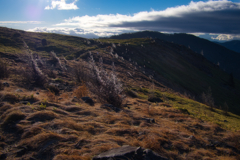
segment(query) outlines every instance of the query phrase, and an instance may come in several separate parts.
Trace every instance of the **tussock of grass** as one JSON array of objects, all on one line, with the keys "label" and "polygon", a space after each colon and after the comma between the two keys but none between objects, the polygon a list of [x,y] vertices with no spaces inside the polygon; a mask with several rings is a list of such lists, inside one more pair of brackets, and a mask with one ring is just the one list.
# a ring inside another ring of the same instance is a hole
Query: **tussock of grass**
[{"label": "tussock of grass", "polygon": [[23,134],[22,135],[23,140],[25,138],[30,138],[40,133],[42,133],[40,132],[44,129],[43,128],[36,126],[37,127],[33,127],[25,129]]},{"label": "tussock of grass", "polygon": [[42,122],[52,120],[58,117],[59,116],[55,113],[51,111],[38,111],[34,113],[27,117],[27,120],[29,120],[33,122],[36,122],[40,121]]},{"label": "tussock of grass", "polygon": [[60,140],[64,139],[61,135],[54,133],[47,133],[43,132],[41,133],[36,135],[28,139],[23,140],[25,141],[20,142],[21,145],[25,145],[31,148],[32,149],[42,149],[49,141],[53,141],[56,142]]},{"label": "tussock of grass", "polygon": [[14,111],[10,113],[9,113],[6,117],[3,122],[3,125],[8,125],[10,123],[15,123],[19,122],[19,121],[24,119],[26,116],[26,115],[21,112]]},{"label": "tussock of grass", "polygon": [[83,109],[81,107],[77,106],[67,106],[63,108],[65,110],[69,112],[75,112],[80,111]]},{"label": "tussock of grass", "polygon": [[52,159],[55,160],[81,160],[79,159],[84,160],[89,160],[90,158],[91,157],[85,158],[81,157],[83,156],[74,155],[70,155],[60,154],[56,156]]}]

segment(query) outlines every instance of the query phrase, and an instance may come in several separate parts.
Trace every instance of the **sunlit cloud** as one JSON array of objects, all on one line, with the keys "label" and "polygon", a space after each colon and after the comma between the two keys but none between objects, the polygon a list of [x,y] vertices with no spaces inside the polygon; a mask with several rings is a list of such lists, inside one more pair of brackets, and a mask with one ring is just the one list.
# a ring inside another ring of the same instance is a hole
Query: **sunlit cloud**
[{"label": "sunlit cloud", "polygon": [[115,35],[119,34],[132,32],[135,31],[139,31],[137,30],[132,30],[117,28],[95,28],[87,29],[75,28],[57,27],[53,28],[45,27],[35,27],[37,28],[27,30],[27,31],[36,32],[43,32],[52,33],[65,34],[69,35],[82,37],[89,38],[93,38],[106,37]]},{"label": "sunlit cloud", "polygon": [[103,28],[107,27],[112,28],[126,28],[134,30],[150,30],[166,32],[174,32],[197,33],[204,33],[233,34],[240,33],[240,3],[236,3],[226,0],[214,1],[210,1],[206,2],[198,1],[200,2],[191,2],[187,5],[185,5],[169,8],[165,10],[159,11],[155,11],[155,10],[139,12],[132,15],[114,14],[105,15],[87,16],[89,15],[82,16],[78,16],[64,20],[62,23],[56,24],[56,26],[60,27],[77,27],[85,29],[90,28]]},{"label": "sunlit cloud", "polygon": [[214,36],[211,37],[211,39],[220,41],[224,41],[235,40],[240,39],[240,34],[235,35],[227,34],[218,34],[220,35],[210,34]]},{"label": "sunlit cloud", "polygon": [[43,22],[39,21],[0,21],[0,24],[40,24]]},{"label": "sunlit cloud", "polygon": [[71,3],[66,3],[67,0],[51,0],[51,5],[46,6],[45,9],[46,10],[48,10],[55,9],[55,8],[59,10],[75,10],[79,9],[77,5],[75,3],[79,0],[75,0]]}]

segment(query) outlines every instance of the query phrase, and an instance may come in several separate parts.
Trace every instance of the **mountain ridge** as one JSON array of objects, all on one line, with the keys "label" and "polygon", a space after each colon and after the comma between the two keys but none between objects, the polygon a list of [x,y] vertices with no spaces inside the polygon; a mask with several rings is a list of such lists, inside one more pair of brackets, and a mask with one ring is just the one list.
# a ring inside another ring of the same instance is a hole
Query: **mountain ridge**
[{"label": "mountain ridge", "polygon": [[225,47],[238,53],[240,53],[240,40],[231,40],[233,41],[221,42],[216,42],[216,43],[221,45]]},{"label": "mountain ridge", "polygon": [[159,32],[151,31],[141,31],[143,32],[127,33],[123,34],[109,37],[109,39],[121,39],[140,38],[149,37],[154,38],[158,38],[167,41],[171,42],[191,48],[194,51],[200,54],[201,54],[213,63],[215,64],[219,64],[220,68],[228,72],[229,73],[233,73],[233,74],[236,78],[240,79],[240,64],[238,63],[240,60],[240,54],[239,54],[220,45],[205,39],[197,37],[193,35],[182,33],[168,34],[164,34]]}]

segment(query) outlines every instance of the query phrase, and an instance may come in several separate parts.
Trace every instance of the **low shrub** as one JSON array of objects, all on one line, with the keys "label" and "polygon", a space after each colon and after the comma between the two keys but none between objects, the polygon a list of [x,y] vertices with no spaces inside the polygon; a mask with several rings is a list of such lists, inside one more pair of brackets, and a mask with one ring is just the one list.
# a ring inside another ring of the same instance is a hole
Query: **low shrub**
[{"label": "low shrub", "polygon": [[49,90],[47,93],[47,98],[49,102],[58,102],[58,100],[54,93]]},{"label": "low shrub", "polygon": [[77,64],[73,67],[73,76],[77,84],[81,84],[87,81],[89,76],[87,70],[87,68],[85,67],[83,62],[81,62]]},{"label": "low shrub", "polygon": [[4,62],[1,58],[0,56],[0,76],[1,80],[3,78],[8,78],[9,74],[8,67],[7,68],[7,63]]},{"label": "low shrub", "polygon": [[79,99],[88,95],[88,90],[86,86],[86,84],[82,84],[84,85],[78,87],[78,88],[74,90],[74,95]]},{"label": "low shrub", "polygon": [[24,47],[26,48],[27,52],[28,55],[26,55],[27,59],[28,65],[22,72],[23,81],[24,81],[28,84],[32,84],[34,85],[41,86],[41,87],[48,82],[48,77],[42,72],[33,56],[33,54],[25,42],[24,43]]},{"label": "low shrub", "polygon": [[51,60],[54,65],[58,65],[61,70],[63,70],[63,67],[60,60],[57,56],[55,52],[53,51],[51,51],[50,54],[52,58]]},{"label": "low shrub", "polygon": [[87,84],[90,91],[95,94],[101,103],[108,103],[113,105],[116,107],[121,107],[123,102],[123,100],[125,97],[125,95],[123,95],[123,90],[122,85],[116,75],[114,63],[112,65],[112,70],[109,74],[103,67],[103,61],[101,57],[99,60],[99,66],[97,66],[90,52],[89,67],[90,71],[89,76],[89,81]]},{"label": "low shrub", "polygon": [[50,85],[45,85],[45,88],[49,89],[48,90],[56,95],[59,95],[60,91],[58,87],[54,84],[48,84]]},{"label": "low shrub", "polygon": [[207,105],[211,107],[212,110],[214,106],[214,100],[212,94],[211,87],[209,87],[207,93],[202,93],[202,102]]}]

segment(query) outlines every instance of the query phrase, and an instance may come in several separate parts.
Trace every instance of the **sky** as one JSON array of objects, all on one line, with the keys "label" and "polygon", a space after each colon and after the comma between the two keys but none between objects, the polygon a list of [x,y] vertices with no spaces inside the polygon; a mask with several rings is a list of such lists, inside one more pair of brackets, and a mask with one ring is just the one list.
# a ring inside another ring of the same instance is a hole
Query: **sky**
[{"label": "sky", "polygon": [[108,36],[124,33],[128,33],[147,30],[157,31],[170,34],[175,33],[187,33],[211,40],[216,41],[240,40],[240,0],[181,0],[96,0],[0,0],[0,26],[5,27],[36,32],[45,32],[65,34],[89,38],[107,37]]}]

